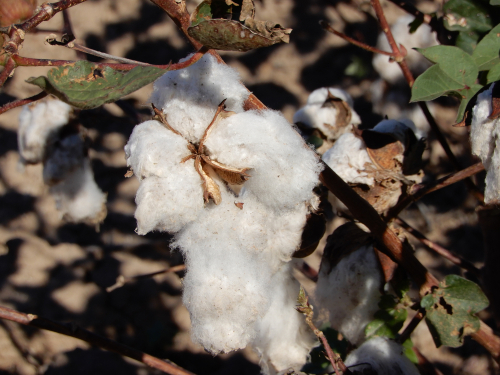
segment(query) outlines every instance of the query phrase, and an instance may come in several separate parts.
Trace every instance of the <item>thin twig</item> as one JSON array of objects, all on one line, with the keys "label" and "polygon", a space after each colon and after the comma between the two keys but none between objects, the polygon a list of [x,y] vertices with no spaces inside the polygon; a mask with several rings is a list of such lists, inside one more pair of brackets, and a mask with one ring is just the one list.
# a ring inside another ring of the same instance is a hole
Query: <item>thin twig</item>
[{"label": "thin twig", "polygon": [[370,52],[376,53],[392,57],[395,55],[390,52],[381,50],[375,47],[370,46],[366,44],[356,40],[348,36],[343,33],[338,31],[333,28],[325,21],[321,20],[319,22],[323,29],[340,37],[350,43]]},{"label": "thin twig", "polygon": [[8,58],[4,68],[0,74],[0,87],[2,87],[5,83],[14,70],[15,68],[15,63],[12,58]]},{"label": "thin twig", "polygon": [[13,321],[24,325],[31,326],[73,337],[87,342],[98,347],[115,352],[119,354],[139,361],[151,367],[172,375],[193,375],[192,373],[179,367],[171,362],[166,362],[160,359],[147,354],[91,332],[73,324],[69,325],[60,323],[30,314],[26,314],[4,307],[0,307],[0,318]]},{"label": "thin twig", "polygon": [[400,201],[397,205],[390,209],[386,217],[386,221],[389,221],[400,215],[398,214],[412,203],[417,201],[427,194],[443,188],[470,177],[484,170],[484,165],[480,162],[475,164],[457,172],[448,175],[432,183],[424,184],[422,183],[413,185],[409,194]]},{"label": "thin twig", "polygon": [[400,218],[396,218],[394,221],[421,242],[429,249],[434,252],[442,256],[446,259],[458,266],[469,271],[477,277],[481,276],[480,270],[471,263],[462,257],[429,240],[420,232],[412,227],[406,222]]},{"label": "thin twig", "polygon": [[41,92],[28,98],[13,101],[6,104],[0,107],[0,115],[6,112],[11,109],[40,100],[48,95],[49,94],[43,91]]},{"label": "thin twig", "polygon": [[114,285],[106,288],[107,293],[112,291],[121,287],[125,285],[126,283],[142,279],[150,278],[161,274],[173,272],[177,272],[182,271],[186,269],[186,265],[178,265],[169,268],[151,273],[138,275],[130,277],[126,277],[122,275],[118,276]]},{"label": "thin twig", "polygon": [[396,341],[401,344],[402,344],[409,338],[411,334],[422,320],[425,316],[426,312],[424,308],[420,308],[407,326],[401,334],[397,337]]},{"label": "thin twig", "polygon": [[418,361],[418,364],[423,374],[430,375],[443,375],[443,373],[439,370],[420,352],[418,348],[414,346],[412,349],[417,357]]}]

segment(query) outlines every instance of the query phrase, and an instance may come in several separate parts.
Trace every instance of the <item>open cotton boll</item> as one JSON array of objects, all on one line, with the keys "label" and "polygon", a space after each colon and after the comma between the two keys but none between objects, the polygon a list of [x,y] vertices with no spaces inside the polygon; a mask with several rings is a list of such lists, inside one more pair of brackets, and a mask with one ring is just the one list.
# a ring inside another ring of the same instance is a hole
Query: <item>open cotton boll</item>
[{"label": "open cotton boll", "polygon": [[264,317],[257,322],[257,335],[252,345],[259,354],[263,374],[273,375],[291,368],[297,372],[306,363],[310,350],[319,343],[305,322],[305,317],[296,310],[296,302],[300,287],[299,283],[291,276],[291,268],[289,263],[283,265],[281,269],[271,280],[270,286],[272,290],[272,302]]},{"label": "open cotton boll", "polygon": [[344,362],[347,367],[359,365],[351,368],[352,371],[357,371],[361,372],[366,369],[371,370],[374,374],[381,375],[419,375],[420,373],[413,363],[404,355],[402,346],[394,341],[384,337],[376,337],[367,341],[360,347],[349,354]]},{"label": "open cotton boll", "polygon": [[204,208],[203,193],[200,177],[194,167],[194,160],[188,160],[181,164],[182,159],[190,154],[187,145],[187,141],[182,137],[167,129],[157,121],[147,121],[136,126],[125,148],[127,160],[127,165],[131,167],[138,179],[142,180],[136,196],[137,208],[135,214],[137,221],[137,232],[142,235],[154,230],[172,232],[179,231],[183,226],[197,218],[198,212]]},{"label": "open cotton boll", "polygon": [[57,135],[59,128],[68,123],[70,114],[72,109],[68,104],[58,100],[50,100],[35,103],[34,105],[24,105],[19,117],[18,142],[19,150],[22,161],[26,163],[39,163],[45,158],[48,147]]},{"label": "open cotton boll", "polygon": [[374,178],[369,176],[368,173],[364,172],[367,162],[370,166],[372,164],[371,160],[366,150],[366,147],[363,140],[351,133],[343,134],[335,143],[334,146],[327,151],[322,157],[323,161],[328,165],[345,181],[349,183],[358,183],[370,185],[374,184]]},{"label": "open cotton boll", "polygon": [[[436,37],[429,25],[425,24],[420,25],[414,33],[409,33],[409,24],[414,20],[414,16],[410,15],[406,15],[397,19],[397,20],[391,27],[391,31],[395,38],[398,45],[401,44],[406,48],[407,52],[405,60],[413,73],[420,74],[432,64],[413,48],[427,48],[438,44]],[[384,80],[392,84],[404,78],[401,69],[398,64],[391,62],[388,56],[380,54],[375,54],[372,63],[374,68]],[[380,32],[377,43],[377,48],[386,51],[391,51],[386,35]]]},{"label": "open cotton boll", "polygon": [[55,142],[50,154],[44,163],[43,176],[45,184],[51,185],[55,184],[67,178],[70,173],[77,168],[83,168],[84,158],[86,158],[86,152],[84,142],[79,134],[74,134]]},{"label": "open cotton boll", "polygon": [[302,139],[282,115],[278,112],[270,110],[263,111],[249,111],[233,115],[223,120],[214,127],[205,144],[212,158],[218,162],[238,168],[251,168],[247,173],[251,176],[243,186],[265,205],[275,210],[291,210],[313,198],[313,189],[318,182],[318,175],[322,168],[314,152],[306,147]]},{"label": "open cotton boll", "polygon": [[197,143],[212,119],[219,103],[226,99],[226,109],[235,112],[242,112],[244,103],[249,95],[248,90],[240,83],[237,71],[224,64],[220,64],[211,54],[205,54],[200,60],[187,68],[168,72],[154,83],[154,91],[150,100],[157,108],[161,108],[165,114],[170,125],[184,136],[190,142]]},{"label": "open cotton boll", "polygon": [[75,169],[70,173],[59,183],[50,188],[50,192],[55,199],[58,210],[61,211],[65,219],[71,222],[86,222],[90,224],[96,224],[102,221],[106,215],[106,194],[101,191],[95,182],[89,159],[84,159],[81,166]]},{"label": "open cotton boll", "polygon": [[404,146],[406,142],[406,132],[410,129],[415,133],[417,130],[414,123],[408,119],[394,120],[383,120],[378,123],[372,130],[382,133],[388,133],[394,135]]},{"label": "open cotton boll", "polygon": [[492,97],[494,88],[497,83],[493,83],[489,88],[478,95],[475,106],[473,108],[470,137],[472,149],[472,153],[479,156],[486,170],[485,204],[496,204],[500,203],[500,127],[498,119],[490,119],[488,118],[492,112]]},{"label": "open cotton boll", "polygon": [[[357,125],[361,123],[359,116],[353,109],[353,101],[350,95],[343,90],[334,88],[320,88],[313,91],[309,97],[306,105],[295,113],[293,119],[294,123],[301,123],[311,128],[319,129],[328,139],[333,140],[337,139],[344,133],[352,131],[352,125]],[[325,103],[329,97],[329,93],[333,96],[346,102],[350,109],[350,121],[344,122],[344,118],[339,118],[338,108],[334,106],[326,106]]]}]

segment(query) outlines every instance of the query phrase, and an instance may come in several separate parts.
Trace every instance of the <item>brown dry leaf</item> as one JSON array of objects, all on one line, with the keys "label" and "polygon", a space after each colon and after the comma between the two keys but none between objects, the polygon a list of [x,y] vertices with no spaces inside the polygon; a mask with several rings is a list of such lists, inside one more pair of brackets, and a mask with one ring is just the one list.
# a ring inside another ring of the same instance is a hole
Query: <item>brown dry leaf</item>
[{"label": "brown dry leaf", "polygon": [[126,178],[132,177],[134,174],[135,173],[131,170],[128,170],[124,176]]},{"label": "brown dry leaf", "polygon": [[335,96],[328,90],[328,96],[324,103],[323,102],[322,108],[332,108],[336,109],[336,114],[335,127],[329,124],[324,123],[325,126],[330,129],[334,132],[336,132],[338,128],[342,128],[349,125],[351,121],[352,116],[352,112],[350,107],[348,103],[341,99]]},{"label": "brown dry leaf", "polygon": [[241,211],[243,208],[244,203],[240,202],[234,202],[235,206],[239,208]]},{"label": "brown dry leaf", "polygon": [[318,245],[325,232],[326,228],[326,220],[323,214],[313,213],[307,215],[307,220],[304,228],[302,233],[301,242],[299,250],[295,251],[292,257],[297,258],[302,258],[306,257],[314,252]]},{"label": "brown dry leaf", "polygon": [[240,22],[244,22],[248,19],[253,19],[255,15],[255,8],[254,1],[252,0],[243,0],[242,3],[241,7],[241,11],[239,19]]}]

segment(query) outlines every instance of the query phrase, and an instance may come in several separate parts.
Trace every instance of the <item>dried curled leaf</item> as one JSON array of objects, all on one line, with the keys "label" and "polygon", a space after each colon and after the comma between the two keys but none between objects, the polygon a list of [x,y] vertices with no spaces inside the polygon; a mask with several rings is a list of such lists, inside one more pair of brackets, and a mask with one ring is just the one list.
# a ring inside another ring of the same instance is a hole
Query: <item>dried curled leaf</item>
[{"label": "dried curled leaf", "polygon": [[222,201],[220,190],[217,184],[210,175],[210,167],[202,163],[200,158],[195,158],[195,167],[202,180],[203,186],[203,191],[204,191],[203,195],[205,203],[208,203],[211,198],[217,206]]},{"label": "dried curled leaf", "polygon": [[283,42],[288,43],[291,30],[283,28],[279,25],[270,22],[254,20],[255,8],[252,0],[245,0],[237,3],[218,0],[204,0],[191,15],[191,24],[188,30],[189,35],[207,47],[221,50],[240,51],[242,52]]},{"label": "dried curled leaf", "polygon": [[329,124],[325,123],[325,127],[330,128],[333,132],[337,132],[337,128],[343,128],[347,126],[351,123],[352,115],[352,111],[348,103],[340,98],[335,96],[328,90],[328,96],[321,108],[332,108],[336,109],[336,113],[335,128]]}]

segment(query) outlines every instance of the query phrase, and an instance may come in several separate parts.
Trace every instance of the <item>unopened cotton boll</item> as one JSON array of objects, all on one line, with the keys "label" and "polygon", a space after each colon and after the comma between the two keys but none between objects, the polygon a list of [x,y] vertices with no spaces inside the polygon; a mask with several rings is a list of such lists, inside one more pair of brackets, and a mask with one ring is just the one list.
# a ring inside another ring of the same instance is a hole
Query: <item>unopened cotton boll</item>
[{"label": "unopened cotton boll", "polygon": [[[391,31],[398,45],[401,44],[406,48],[407,52],[405,59],[410,69],[417,74],[421,73],[432,64],[418,52],[412,48],[427,48],[438,44],[436,37],[429,25],[425,24],[420,25],[414,33],[409,33],[409,24],[414,20],[414,16],[407,15],[399,18],[391,27]],[[375,54],[372,63],[374,68],[384,80],[394,85],[399,80],[403,79],[403,75],[401,69],[397,63],[391,62],[388,56],[380,54]],[[385,34],[380,32],[377,43],[377,48],[382,50],[389,51],[391,50]]]},{"label": "unopened cotton boll", "polygon": [[61,182],[51,187],[50,191],[56,201],[57,208],[63,214],[65,219],[71,222],[86,222],[90,224],[96,224],[102,221],[106,215],[106,194],[101,191],[95,182],[89,159],[83,159],[82,165],[67,174]]},{"label": "unopened cotton boll", "polygon": [[187,68],[168,72],[154,83],[154,91],[150,100],[157,108],[161,108],[165,114],[170,125],[184,136],[190,142],[197,143],[212,119],[219,103],[226,99],[226,109],[235,112],[242,112],[244,103],[249,95],[248,89],[240,83],[237,71],[223,64],[218,63],[214,56],[206,53],[200,60]]},{"label": "unopened cotton boll", "polygon": [[493,91],[498,83],[493,83],[489,88],[478,95],[476,103],[473,109],[470,137],[472,149],[472,153],[480,158],[486,170],[485,189],[485,204],[496,204],[500,203],[500,126],[498,118],[488,119],[492,111],[492,103]]},{"label": "unopened cotton boll", "polygon": [[376,337],[367,341],[360,347],[349,354],[344,362],[347,367],[356,366],[351,368],[352,371],[358,371],[362,372],[365,369],[370,370],[379,375],[419,375],[420,373],[413,363],[403,354],[403,347],[394,341],[384,337]]},{"label": "unopened cotton boll", "polygon": [[19,117],[18,142],[19,150],[22,161],[26,163],[39,163],[46,157],[47,149],[57,136],[59,129],[68,123],[70,114],[72,110],[71,106],[59,100],[49,100],[30,105],[25,105],[22,110]]},{"label": "unopened cotton boll", "polygon": [[307,361],[310,350],[318,344],[314,334],[306,324],[304,316],[296,310],[296,301],[300,288],[299,284],[291,275],[291,268],[289,263],[282,266],[281,270],[272,277],[270,285],[272,289],[272,302],[264,317],[257,322],[257,335],[252,345],[259,354],[263,374],[272,375],[291,369],[298,371]]},{"label": "unopened cotton boll", "polygon": [[323,161],[328,165],[345,181],[349,183],[358,183],[370,185],[374,184],[374,178],[370,176],[365,170],[367,165],[373,164],[366,150],[366,147],[362,139],[351,133],[348,133],[341,136],[334,145],[322,157]]},{"label": "unopened cotton boll", "polygon": [[[294,123],[301,123],[308,127],[318,129],[330,140],[336,140],[344,133],[352,131],[352,125],[359,125],[361,122],[359,115],[353,109],[353,101],[350,95],[344,90],[333,88],[320,88],[313,91],[308,98],[307,104],[296,112],[293,118]],[[341,106],[327,105],[329,97],[334,97],[339,99],[344,102],[349,107]],[[343,113],[339,113],[341,108]]]},{"label": "unopened cotton boll", "polygon": [[230,166],[240,168],[251,168],[248,172],[251,176],[243,186],[268,207],[277,210],[290,210],[312,199],[314,195],[312,191],[318,181],[318,175],[322,168],[318,161],[316,156],[304,143],[302,139],[283,116],[278,112],[270,110],[264,111],[249,111],[228,117],[215,126],[205,144],[211,155],[215,160]]}]

